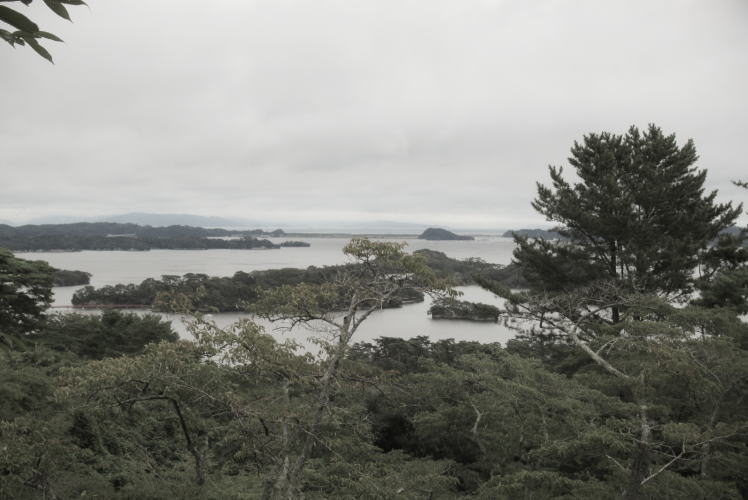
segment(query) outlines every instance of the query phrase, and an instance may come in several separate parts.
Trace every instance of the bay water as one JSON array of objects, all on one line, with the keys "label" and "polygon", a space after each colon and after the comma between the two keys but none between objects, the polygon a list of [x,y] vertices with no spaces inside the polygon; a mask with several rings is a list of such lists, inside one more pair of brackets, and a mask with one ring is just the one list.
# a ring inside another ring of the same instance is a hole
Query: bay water
[{"label": "bay water", "polygon": [[[330,237],[307,238],[267,238],[277,244],[290,239],[310,242],[311,247],[292,247],[268,250],[227,250],[223,249],[199,250],[101,251],[16,253],[18,257],[31,260],[45,260],[56,268],[85,271],[92,274],[91,285],[98,287],[107,285],[137,283],[147,278],[159,278],[163,275],[182,275],[188,273],[202,273],[211,276],[232,276],[235,272],[343,264],[348,261],[342,250],[350,238]],[[369,342],[381,336],[405,338],[428,336],[432,341],[448,339],[504,343],[515,334],[501,324],[456,320],[432,320],[427,313],[432,301],[427,297],[424,302],[375,312],[360,327],[353,342]],[[491,263],[506,264],[510,262],[514,243],[512,239],[496,236],[477,236],[475,240],[429,241],[412,238],[375,238],[406,243],[406,252],[424,248],[444,252],[447,256],[458,259],[479,258]],[[292,338],[306,346],[310,346],[309,338],[325,334],[299,326],[289,331],[280,324],[258,321],[278,339]],[[500,299],[477,286],[457,287],[463,293],[462,300],[500,305]],[[69,306],[75,291],[82,287],[54,287],[54,306]],[[239,313],[217,313],[209,317],[221,327],[250,315]],[[162,314],[181,337],[190,337],[179,315]]]}]

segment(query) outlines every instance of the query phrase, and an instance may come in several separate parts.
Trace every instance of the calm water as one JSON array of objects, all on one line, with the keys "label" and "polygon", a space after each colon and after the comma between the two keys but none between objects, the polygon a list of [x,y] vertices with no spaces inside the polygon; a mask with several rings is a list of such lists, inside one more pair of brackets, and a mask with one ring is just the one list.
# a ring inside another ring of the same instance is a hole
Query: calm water
[{"label": "calm water", "polygon": [[[276,250],[154,250],[145,252],[105,251],[16,253],[20,257],[33,260],[46,260],[56,268],[85,271],[92,274],[91,284],[98,287],[120,283],[138,283],[147,278],[156,278],[168,274],[202,273],[213,276],[230,276],[240,270],[247,272],[274,268],[318,266],[340,264],[347,261],[341,250],[349,238],[309,238],[310,248],[284,248]],[[435,340],[450,338],[486,342],[504,342],[514,334],[499,324],[461,321],[431,320],[426,313],[430,305],[428,298],[425,302],[377,312],[360,327],[354,341],[368,341],[381,336],[410,338],[419,335],[426,335]],[[473,241],[427,241],[415,239],[388,239],[407,243],[406,250],[411,251],[423,248],[441,251],[453,258],[462,259],[475,257],[499,264],[509,264],[514,246],[512,238],[494,237],[479,237]],[[498,300],[493,295],[478,287],[459,287],[465,295],[462,299],[498,305]],[[266,330],[281,338],[291,337],[305,344],[307,338],[315,333],[300,327],[287,334],[272,329],[278,325],[265,324]],[[79,287],[55,287],[55,305],[69,305],[73,294]],[[224,326],[246,315],[226,313],[211,316],[220,326]],[[178,316],[164,315],[182,336],[188,335]],[[281,242],[285,239],[271,238],[275,242]]]}]

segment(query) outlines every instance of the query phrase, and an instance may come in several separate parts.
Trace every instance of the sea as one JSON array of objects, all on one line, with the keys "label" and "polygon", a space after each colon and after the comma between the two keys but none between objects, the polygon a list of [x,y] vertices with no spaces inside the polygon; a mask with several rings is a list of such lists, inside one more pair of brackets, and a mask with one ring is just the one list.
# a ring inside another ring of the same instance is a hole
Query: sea
[{"label": "sea", "polygon": [[[159,278],[163,275],[182,275],[188,273],[201,273],[213,276],[232,276],[235,272],[343,264],[349,261],[342,251],[350,237],[317,237],[267,238],[275,243],[291,240],[307,241],[312,246],[275,249],[230,250],[226,249],[193,250],[101,251],[15,253],[19,257],[31,260],[43,260],[60,269],[85,271],[91,273],[91,285],[98,287],[106,285],[138,283],[147,278]],[[379,337],[411,338],[417,336],[427,336],[433,341],[448,339],[486,343],[498,342],[503,344],[517,333],[500,323],[454,320],[432,320],[427,312],[432,302],[428,297],[424,302],[405,305],[400,308],[377,311],[364,322],[356,333],[353,342],[370,342]],[[406,243],[405,250],[410,252],[424,248],[444,252],[447,256],[458,259],[478,258],[490,263],[509,264],[515,244],[511,238],[492,235],[476,236],[474,240],[430,241],[398,236],[371,238]],[[266,331],[281,341],[289,338],[310,349],[316,345],[315,339],[327,337],[329,333],[318,327],[308,328],[300,326],[290,329],[284,323],[273,323],[237,313],[209,314],[208,319],[223,327],[244,318],[250,318],[262,325]],[[464,294],[460,299],[500,306],[502,301],[491,293],[477,286],[457,287]],[[70,305],[73,294],[81,287],[54,287],[54,310],[63,313],[74,310],[63,308]],[[192,338],[184,324],[189,318],[171,314],[161,314],[184,339]],[[85,313],[98,313],[94,309]]]}]

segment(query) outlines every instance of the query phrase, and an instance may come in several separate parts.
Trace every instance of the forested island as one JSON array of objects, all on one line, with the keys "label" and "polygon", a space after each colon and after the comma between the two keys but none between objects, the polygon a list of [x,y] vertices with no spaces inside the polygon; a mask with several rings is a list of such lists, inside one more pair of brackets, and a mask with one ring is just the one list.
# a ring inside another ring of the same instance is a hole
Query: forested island
[{"label": "forested island", "polygon": [[153,227],[122,223],[95,222],[97,223],[82,223],[12,226],[0,224],[0,246],[16,251],[69,251],[92,250],[131,250],[144,251],[154,249],[276,249],[284,247],[309,247],[309,243],[297,241],[287,241],[277,244],[257,236],[267,236],[278,237],[286,234],[280,229],[266,233],[261,230],[236,231],[216,228],[212,229],[188,226]]},{"label": "forested island", "polygon": [[[321,266],[311,266],[305,269],[289,268],[247,272],[239,271],[230,277],[213,277],[203,274],[190,273],[183,276],[163,276],[159,279],[148,278],[139,284],[119,284],[96,288],[88,286],[76,291],[72,299],[73,305],[80,307],[96,307],[102,305],[109,307],[138,305],[152,308],[157,311],[171,311],[177,303],[178,308],[206,312],[235,312],[251,310],[253,304],[261,298],[263,292],[285,286],[307,284],[319,286],[332,280],[339,274],[353,272],[358,265]],[[515,288],[525,283],[517,267],[490,264],[478,259],[459,260],[450,258],[441,252],[424,249],[415,251],[414,255],[421,257],[439,278],[448,280],[453,286],[475,284],[477,279],[487,279]],[[424,301],[424,294],[417,290],[404,288],[385,303],[383,307],[398,307],[406,303]]]},{"label": "forested island", "polygon": [[77,286],[86,285],[90,283],[91,274],[87,272],[75,270],[67,270],[55,269],[53,276],[53,286]]},{"label": "forested island", "polygon": [[428,314],[434,319],[464,320],[498,322],[500,311],[498,307],[491,305],[458,300],[453,298],[438,299],[429,309]]},{"label": "forested island", "polygon": [[473,236],[459,235],[444,229],[440,228],[427,228],[423,233],[418,236],[419,239],[432,240],[472,240],[476,239]]}]

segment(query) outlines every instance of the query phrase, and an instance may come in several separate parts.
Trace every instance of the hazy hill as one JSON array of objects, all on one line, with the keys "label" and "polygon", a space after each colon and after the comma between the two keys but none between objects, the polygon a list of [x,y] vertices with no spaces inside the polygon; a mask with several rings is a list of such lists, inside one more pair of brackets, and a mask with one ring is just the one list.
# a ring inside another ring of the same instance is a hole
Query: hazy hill
[{"label": "hazy hill", "polygon": [[444,229],[431,227],[425,230],[422,234],[418,236],[419,239],[432,240],[474,240],[474,237],[468,236],[458,235]]},{"label": "hazy hill", "polygon": [[[127,223],[97,222],[91,223],[28,225],[14,227],[0,224],[0,246],[15,251],[91,250],[138,250],[161,249],[229,249],[278,248],[285,246],[309,246],[308,243],[287,241],[277,244],[256,237],[265,234],[260,230],[231,230],[220,228],[207,228],[178,225],[163,227],[144,226]],[[286,233],[279,229],[272,232],[272,236],[281,236]],[[225,238],[230,236],[239,238]]]},{"label": "hazy hill", "polygon": [[185,214],[155,213],[133,212],[131,213],[102,216],[82,217],[58,216],[37,218],[32,220],[32,224],[57,224],[81,222],[105,222],[134,224],[157,227],[172,226],[227,227],[234,227],[256,225],[252,221],[235,218],[231,218]]}]

